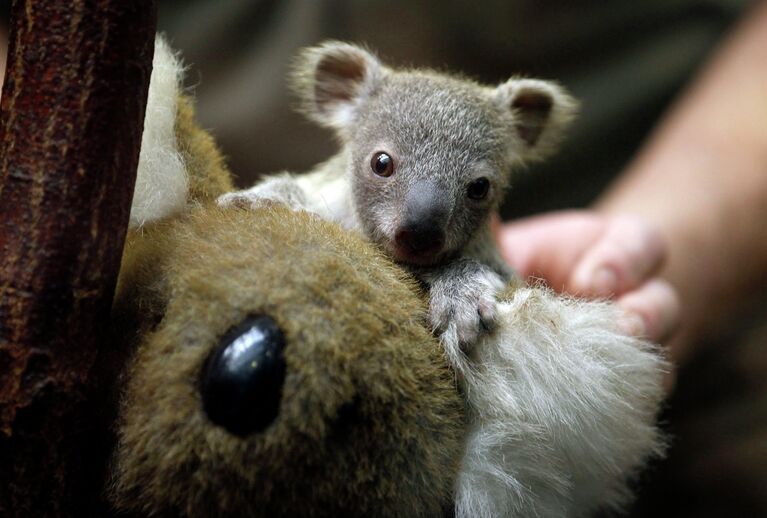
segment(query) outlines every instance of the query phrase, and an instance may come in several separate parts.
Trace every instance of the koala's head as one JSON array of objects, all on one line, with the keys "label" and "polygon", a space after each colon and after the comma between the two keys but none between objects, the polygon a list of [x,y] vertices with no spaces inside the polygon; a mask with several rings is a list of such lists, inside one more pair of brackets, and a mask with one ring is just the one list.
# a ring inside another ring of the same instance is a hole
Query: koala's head
[{"label": "koala's head", "polygon": [[250,211],[203,206],[130,234],[113,315],[127,326],[113,335],[124,340],[140,329],[138,350],[126,379],[113,470],[112,499],[129,516],[267,517],[280,516],[441,516],[451,505],[451,495],[463,450],[464,406],[440,346],[423,323],[424,304],[413,282],[367,242],[330,223],[281,207]]},{"label": "koala's head", "polygon": [[335,130],[345,148],[357,214],[367,236],[381,245],[398,261],[420,265],[434,264],[463,248],[501,201],[513,165],[542,157],[554,146],[573,114],[576,104],[562,88],[551,82],[531,79],[513,78],[496,87],[488,87],[468,80],[430,71],[397,71],[386,67],[371,53],[357,46],[336,42],[329,42],[303,52],[297,68],[296,83],[306,114],[314,120]]}]

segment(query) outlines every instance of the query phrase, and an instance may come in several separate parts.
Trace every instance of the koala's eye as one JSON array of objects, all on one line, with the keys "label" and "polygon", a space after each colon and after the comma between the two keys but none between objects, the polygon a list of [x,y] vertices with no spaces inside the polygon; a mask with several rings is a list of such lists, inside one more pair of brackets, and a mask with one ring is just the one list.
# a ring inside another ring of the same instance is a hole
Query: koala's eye
[{"label": "koala's eye", "polygon": [[226,333],[221,339],[218,347],[209,356],[202,370],[199,388],[205,413],[212,422],[239,436],[259,432],[266,428],[278,415],[286,369],[284,354],[285,341],[283,334],[274,320],[268,316],[249,317]]},{"label": "koala's eye", "polygon": [[393,173],[393,159],[387,154],[383,152],[379,152],[374,154],[371,160],[371,168],[376,175],[384,177],[390,177]]},{"label": "koala's eye", "polygon": [[469,198],[476,200],[480,200],[484,199],[487,195],[489,190],[490,184],[489,180],[484,177],[480,177],[470,183],[467,189],[467,194]]}]

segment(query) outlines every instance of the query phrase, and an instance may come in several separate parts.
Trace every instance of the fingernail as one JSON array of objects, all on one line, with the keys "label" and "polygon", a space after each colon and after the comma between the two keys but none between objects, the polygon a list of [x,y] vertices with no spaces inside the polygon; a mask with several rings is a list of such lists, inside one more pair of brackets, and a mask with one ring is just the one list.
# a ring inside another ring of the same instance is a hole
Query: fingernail
[{"label": "fingernail", "polygon": [[618,321],[618,326],[621,332],[629,336],[638,337],[642,337],[646,336],[646,328],[645,323],[642,317],[633,313],[626,313],[620,317]]},{"label": "fingernail", "polygon": [[608,297],[616,293],[617,287],[617,276],[614,270],[608,267],[600,267],[592,276],[590,285],[593,295],[600,297]]}]

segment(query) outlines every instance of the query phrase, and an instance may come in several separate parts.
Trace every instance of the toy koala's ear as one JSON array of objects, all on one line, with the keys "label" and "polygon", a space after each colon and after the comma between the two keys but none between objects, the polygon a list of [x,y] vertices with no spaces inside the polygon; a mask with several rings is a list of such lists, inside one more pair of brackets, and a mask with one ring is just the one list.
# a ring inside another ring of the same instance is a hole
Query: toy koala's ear
[{"label": "toy koala's ear", "polygon": [[574,116],[577,109],[577,102],[560,86],[553,82],[534,79],[512,78],[495,88],[494,100],[502,110],[511,112],[512,122],[522,148],[513,150],[520,160],[533,160],[543,158],[558,142],[567,126]]},{"label": "toy koala's ear", "polygon": [[176,124],[183,74],[183,65],[163,38],[159,34],[155,40],[153,67],[149,85],[140,153],[130,216],[130,228],[136,228],[178,212],[185,208],[189,191],[189,181],[185,164],[177,140]]},{"label": "toy koala's ear", "polygon": [[293,74],[293,84],[302,102],[303,111],[311,118],[323,125],[337,129],[344,129],[353,121],[359,108],[378,86],[386,73],[386,69],[374,55],[360,47],[346,43],[331,41],[303,51],[300,55]]}]

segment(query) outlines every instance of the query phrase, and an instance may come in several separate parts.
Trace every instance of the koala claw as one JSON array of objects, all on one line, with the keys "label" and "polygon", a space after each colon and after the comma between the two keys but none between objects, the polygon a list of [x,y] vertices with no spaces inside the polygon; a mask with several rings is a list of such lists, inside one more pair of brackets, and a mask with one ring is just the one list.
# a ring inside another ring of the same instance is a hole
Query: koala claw
[{"label": "koala claw", "polygon": [[453,301],[456,308],[454,316],[457,326],[457,335],[461,349],[467,352],[476,343],[483,333],[491,331],[495,326],[495,300],[494,293],[485,293],[477,296],[476,298],[472,296],[465,300]]},{"label": "koala claw", "polygon": [[216,201],[220,207],[235,207],[245,209],[254,209],[268,204],[272,200],[265,199],[247,191],[239,191],[226,193],[218,197]]},{"label": "koala claw", "polygon": [[450,337],[457,341],[461,350],[468,351],[484,333],[491,332],[496,326],[496,293],[502,285],[502,281],[496,275],[482,272],[461,282],[435,283],[431,289],[430,312],[430,320],[435,331],[442,339],[447,340],[446,331],[451,328]]},{"label": "koala claw", "polygon": [[492,300],[480,300],[478,306],[477,311],[481,328],[485,331],[492,331],[495,327],[495,309],[496,303],[494,295]]},{"label": "koala claw", "polygon": [[232,206],[247,209],[254,209],[264,207],[269,207],[279,204],[283,205],[294,211],[306,210],[306,202],[304,194],[294,181],[288,178],[274,178],[247,190],[232,192],[221,195],[217,200],[218,205],[224,207]]}]

